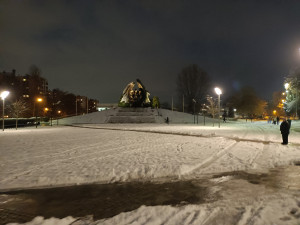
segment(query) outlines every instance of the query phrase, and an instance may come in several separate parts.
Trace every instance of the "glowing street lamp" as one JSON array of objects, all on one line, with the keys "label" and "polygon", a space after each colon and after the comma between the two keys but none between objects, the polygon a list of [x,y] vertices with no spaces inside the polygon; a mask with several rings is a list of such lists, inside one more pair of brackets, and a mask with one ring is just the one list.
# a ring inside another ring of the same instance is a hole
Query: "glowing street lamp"
[{"label": "glowing street lamp", "polygon": [[[37,121],[38,113],[39,109],[39,105],[37,105],[36,119],[36,129],[38,124]],[[39,103],[40,103],[44,100],[42,98],[38,98],[35,100]]]},{"label": "glowing street lamp", "polygon": [[284,86],[286,90],[289,88],[289,83],[285,83]]},{"label": "glowing street lamp", "polygon": [[4,114],[5,102],[5,98],[9,95],[9,91],[5,91],[1,92],[1,95],[0,95],[3,101],[3,108],[2,123],[2,128],[4,132]]},{"label": "glowing street lamp", "polygon": [[214,89],[216,93],[218,96],[218,104],[219,110],[218,115],[219,119],[218,117],[219,123],[219,129],[220,127],[220,96],[222,93],[221,89],[217,87]]}]

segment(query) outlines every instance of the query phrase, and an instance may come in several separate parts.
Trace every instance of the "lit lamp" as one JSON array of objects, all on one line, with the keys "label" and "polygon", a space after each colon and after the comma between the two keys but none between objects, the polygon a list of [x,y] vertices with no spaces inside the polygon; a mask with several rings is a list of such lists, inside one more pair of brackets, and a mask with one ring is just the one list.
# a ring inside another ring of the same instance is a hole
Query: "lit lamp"
[{"label": "lit lamp", "polygon": [[289,88],[289,83],[285,83],[284,86],[286,90]]},{"label": "lit lamp", "polygon": [[2,123],[2,128],[4,132],[4,114],[5,102],[5,98],[9,95],[9,91],[5,91],[1,92],[1,95],[0,95],[3,101],[3,108]]},{"label": "lit lamp", "polygon": [[218,104],[219,110],[218,115],[219,119],[218,117],[219,121],[219,129],[220,127],[220,96],[222,93],[221,89],[217,87],[214,89],[216,93],[218,96]]}]

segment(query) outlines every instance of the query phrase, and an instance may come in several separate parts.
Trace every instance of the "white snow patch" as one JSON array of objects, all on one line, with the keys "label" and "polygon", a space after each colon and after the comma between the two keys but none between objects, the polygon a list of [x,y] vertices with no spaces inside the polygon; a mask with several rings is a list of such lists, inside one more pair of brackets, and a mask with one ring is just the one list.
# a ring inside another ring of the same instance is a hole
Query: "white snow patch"
[{"label": "white snow patch", "polygon": [[[187,176],[192,179],[201,175],[240,170],[246,170],[265,171],[279,165],[288,165],[300,160],[300,135],[296,131],[300,131],[300,122],[293,121],[288,146],[282,146],[279,126],[268,124],[264,122],[245,123],[241,122],[230,122],[217,127],[197,125],[125,124],[94,124],[84,125],[95,129],[85,128],[63,127],[28,128],[17,130],[6,130],[0,134],[1,149],[0,168],[0,189],[4,190],[34,187],[67,185],[98,182],[107,183],[119,181],[163,179],[169,177],[176,177],[183,178]],[[239,224],[251,223],[256,224],[295,224],[300,221],[289,212],[297,206],[297,200],[289,195],[279,195],[273,199],[261,197],[249,205],[250,198],[245,197],[245,202],[239,205],[235,196],[223,202],[204,205],[189,205],[182,207],[161,206],[149,207],[143,206],[134,211],[120,214],[110,219],[100,220],[97,224],[218,224],[225,220],[229,224],[234,220],[233,216],[241,216]],[[40,217],[34,219],[41,222],[32,222],[27,224],[58,224],[64,221],[72,221],[73,218],[68,217],[60,220],[53,218],[46,220]],[[225,183],[230,176],[213,180],[217,183]],[[296,211],[296,215],[300,217],[300,211]],[[239,195],[243,193],[235,193],[231,196]]]}]

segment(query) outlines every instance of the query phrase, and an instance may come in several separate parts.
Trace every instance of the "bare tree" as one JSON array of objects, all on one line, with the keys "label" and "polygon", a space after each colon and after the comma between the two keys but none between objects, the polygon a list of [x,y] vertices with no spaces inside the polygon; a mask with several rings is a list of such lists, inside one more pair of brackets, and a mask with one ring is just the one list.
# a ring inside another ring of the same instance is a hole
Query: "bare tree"
[{"label": "bare tree", "polygon": [[11,104],[10,108],[12,115],[12,116],[16,118],[16,130],[18,127],[18,120],[20,116],[28,110],[28,106],[25,102],[21,100],[17,100],[17,101]]},{"label": "bare tree", "polygon": [[252,87],[243,87],[243,88],[232,96],[229,100],[233,107],[237,109],[238,113],[242,115],[243,117],[250,118],[262,116],[264,114],[266,106],[267,106],[267,102],[262,99],[260,99],[257,95],[255,91]]},{"label": "bare tree", "polygon": [[193,100],[194,99],[199,103],[203,102],[205,101],[205,97],[210,87],[210,80],[206,72],[202,69],[197,66],[198,65],[193,64],[182,69],[182,70],[179,74],[177,80],[177,88],[178,96],[180,100],[184,98],[185,105],[187,109],[188,112],[193,112],[194,105]]}]

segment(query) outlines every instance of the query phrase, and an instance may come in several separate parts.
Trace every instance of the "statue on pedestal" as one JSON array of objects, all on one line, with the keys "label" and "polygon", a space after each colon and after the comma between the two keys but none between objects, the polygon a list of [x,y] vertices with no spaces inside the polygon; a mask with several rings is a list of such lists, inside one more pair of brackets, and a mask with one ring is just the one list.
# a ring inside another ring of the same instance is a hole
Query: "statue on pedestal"
[{"label": "statue on pedestal", "polygon": [[135,84],[135,82],[130,82],[123,91],[123,93],[121,99],[119,103],[119,106],[128,107],[146,107],[150,106],[150,100],[149,98],[150,94],[145,88],[145,87],[139,79],[136,79],[136,82],[138,89],[134,88]]}]

